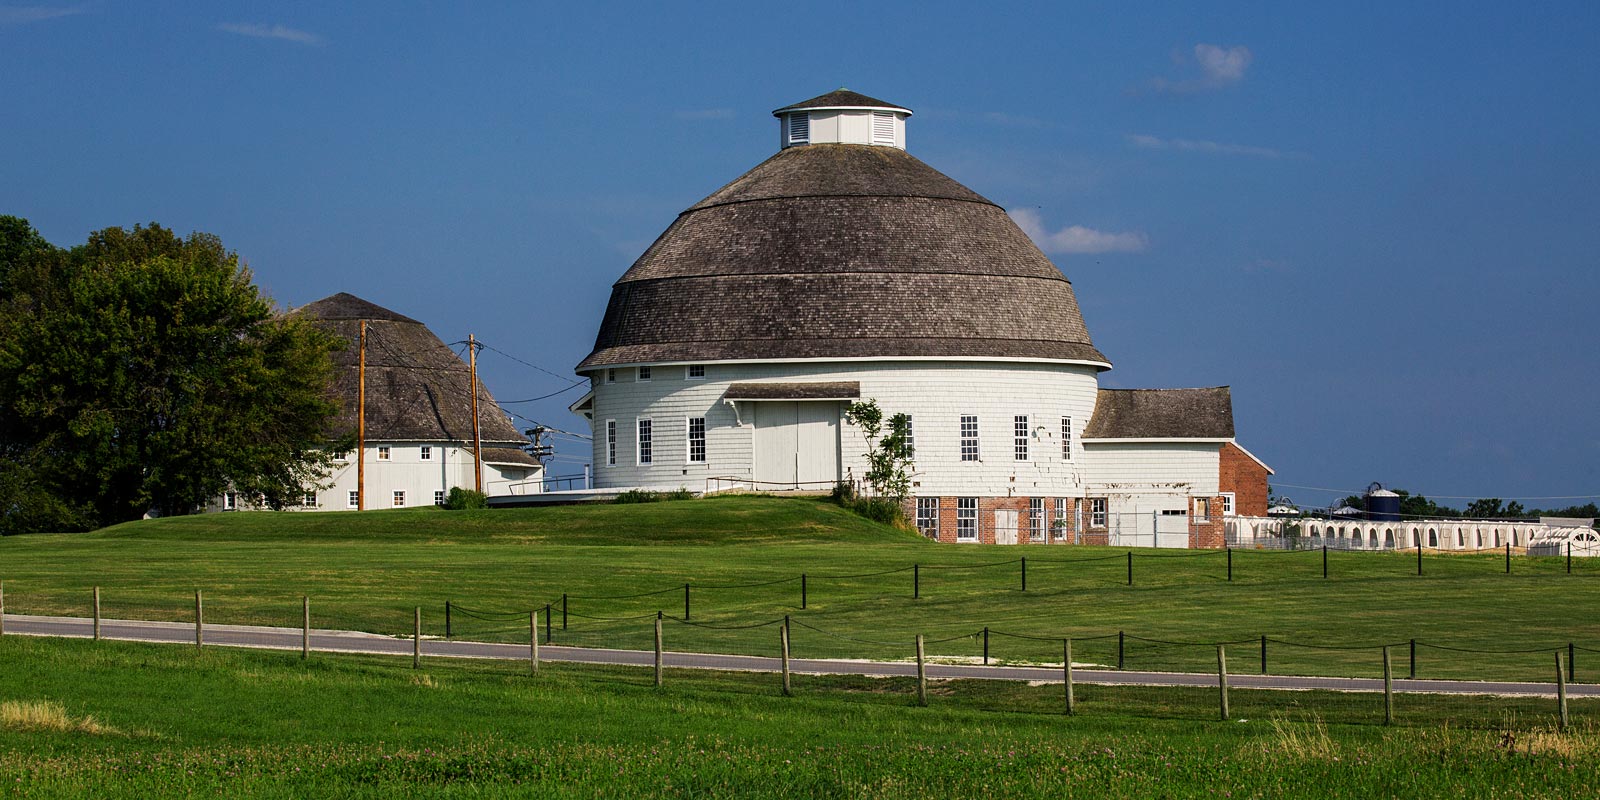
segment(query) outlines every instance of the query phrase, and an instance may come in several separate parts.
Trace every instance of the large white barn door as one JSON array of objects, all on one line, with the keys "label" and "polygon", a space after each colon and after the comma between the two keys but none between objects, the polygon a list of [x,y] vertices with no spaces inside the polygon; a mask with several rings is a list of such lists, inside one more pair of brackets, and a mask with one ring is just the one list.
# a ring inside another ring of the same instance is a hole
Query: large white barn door
[{"label": "large white barn door", "polygon": [[1018,535],[1018,511],[1014,509],[996,509],[995,514],[995,543],[1006,545],[1016,544]]},{"label": "large white barn door", "polygon": [[839,476],[838,403],[826,402],[754,402],[754,476],[758,489],[827,489]]}]

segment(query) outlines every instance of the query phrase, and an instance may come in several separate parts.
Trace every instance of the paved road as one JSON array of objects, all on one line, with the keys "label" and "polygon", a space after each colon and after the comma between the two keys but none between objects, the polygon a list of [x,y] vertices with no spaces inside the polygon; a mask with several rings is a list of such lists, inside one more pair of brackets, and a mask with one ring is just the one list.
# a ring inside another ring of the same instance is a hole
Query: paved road
[{"label": "paved road", "polygon": [[[1401,693],[1479,694],[1509,696],[1554,696],[1556,689],[1553,683],[1395,679],[1394,690]],[[206,625],[203,639],[208,646],[300,650],[302,639],[301,629],[258,626]],[[1229,674],[1231,688],[1383,692],[1382,679]],[[312,629],[309,643],[315,651],[410,656],[413,652],[413,640],[360,632]],[[1075,682],[1110,685],[1215,687],[1216,674],[1074,669]],[[993,666],[929,663],[926,668],[928,678],[1058,682],[1063,679],[1060,667]],[[791,659],[790,670],[798,674],[915,677],[916,663],[833,659]],[[194,644],[193,624],[102,619],[101,634],[104,639]],[[782,661],[773,657],[667,652],[662,655],[665,667],[778,673]],[[525,660],[530,656],[528,645],[425,639],[420,644],[425,657],[475,658]],[[653,666],[654,652],[544,645],[539,648],[542,660],[609,665]],[[94,635],[91,619],[5,614],[4,633],[85,638]],[[1600,684],[1567,684],[1571,697],[1600,697]]]}]

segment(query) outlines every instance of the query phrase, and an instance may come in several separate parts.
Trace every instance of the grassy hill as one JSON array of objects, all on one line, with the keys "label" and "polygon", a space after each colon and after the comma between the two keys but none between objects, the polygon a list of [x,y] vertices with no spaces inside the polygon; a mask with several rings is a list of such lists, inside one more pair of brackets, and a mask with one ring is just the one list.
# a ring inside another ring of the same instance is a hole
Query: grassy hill
[{"label": "grassy hill", "polygon": [[[526,624],[509,618],[549,603],[557,609],[556,643],[648,648],[654,612],[683,616],[683,584],[691,584],[691,625],[669,625],[669,648],[771,654],[777,645],[772,627],[740,627],[793,616],[796,655],[905,658],[914,633],[941,640],[929,650],[949,659],[982,656],[981,628],[991,628],[991,657],[1005,661],[1051,660],[1060,644],[1002,635],[1079,638],[1080,661],[1116,664],[1116,632],[1126,631],[1124,658],[1128,668],[1207,670],[1214,664],[1213,642],[1230,641],[1238,662],[1255,666],[1259,636],[1270,636],[1269,668],[1282,673],[1376,675],[1379,645],[1420,640],[1418,676],[1549,679],[1550,649],[1570,643],[1600,649],[1600,624],[1590,611],[1600,599],[1600,566],[1582,562],[1570,576],[1559,559],[1517,559],[1509,576],[1497,555],[1430,556],[1420,578],[1410,554],[1332,553],[1325,580],[1320,553],[1235,552],[1232,582],[1223,552],[1139,551],[1130,587],[1124,549],[1050,546],[986,547],[942,545],[869,522],[818,499],[736,496],[676,502],[460,512],[419,509],[351,514],[240,513],[136,522],[88,534],[12,537],[0,540],[0,569],[9,613],[89,614],[90,587],[100,585],[107,617],[186,620],[192,612],[192,591],[205,590],[209,622],[298,625],[301,595],[311,596],[315,625],[398,634],[410,632],[412,607],[422,606],[428,634],[443,635],[445,601],[453,602],[452,633],[461,638],[520,640]],[[1579,651],[1579,680],[1600,677],[1600,655]],[[559,629],[562,595],[568,597],[567,629]],[[1021,556],[1029,559],[1027,592],[1021,587]],[[800,574],[806,574],[806,608],[801,608]],[[1461,653],[1430,645],[1496,652]],[[1404,675],[1405,648],[1396,653]]]}]

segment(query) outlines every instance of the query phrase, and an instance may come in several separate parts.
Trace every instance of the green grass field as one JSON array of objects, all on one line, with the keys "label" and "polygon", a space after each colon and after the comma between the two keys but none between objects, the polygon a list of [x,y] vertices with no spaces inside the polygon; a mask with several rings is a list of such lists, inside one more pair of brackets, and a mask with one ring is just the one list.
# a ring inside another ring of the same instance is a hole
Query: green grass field
[{"label": "green grass field", "polygon": [[[911,680],[797,677],[795,697],[780,697],[775,676],[669,670],[665,688],[652,687],[648,671],[552,664],[534,678],[519,663],[429,660],[416,672],[405,659],[292,654],[0,636],[0,793],[9,796],[766,796],[770,797],[1103,796],[1366,796],[1591,797],[1600,785],[1600,702],[1573,701],[1574,730],[1555,732],[1553,700],[1401,695],[1398,727],[1383,728],[1380,695],[1233,691],[1233,722],[1217,722],[1215,690],[1079,687],[1080,715],[1063,716],[1061,686],[962,681],[934,683],[929,708],[916,708]],[[915,632],[939,639],[983,628],[1045,637],[1074,636],[1080,662],[1114,662],[1114,639],[1087,638],[1128,631],[1127,667],[1214,670],[1213,647],[1151,644],[1144,639],[1203,642],[1271,637],[1334,649],[1272,645],[1272,672],[1376,675],[1379,643],[1418,639],[1456,647],[1498,650],[1600,645],[1594,608],[1600,567],[1519,557],[1509,577],[1500,558],[1430,555],[1419,579],[1412,555],[1334,553],[1324,580],[1320,554],[1234,553],[1235,581],[1227,582],[1225,555],[1141,551],[1130,588],[1122,549],[950,547],[865,521],[819,500],[731,497],[657,504],[471,512],[420,510],[350,514],[234,514],[140,522],[89,534],[0,538],[0,572],[8,613],[88,614],[91,586],[101,586],[106,617],[189,620],[193,589],[205,590],[209,622],[298,625],[300,595],[312,596],[315,625],[409,634],[412,607],[424,606],[430,634],[441,634],[446,599],[466,609],[517,612],[569,595],[569,626],[555,642],[649,648],[653,612],[682,615],[681,583],[691,582],[692,623],[737,627],[792,615],[795,626],[795,655],[905,658]],[[1471,654],[1423,648],[1419,676],[1552,679],[1551,653]],[[667,629],[669,648],[773,654],[775,627],[730,630],[673,623]],[[458,610],[452,621],[457,638],[520,641],[526,624],[475,619]],[[1059,644],[991,636],[996,661],[1059,660]],[[932,646],[941,658],[977,658],[982,641],[969,635]],[[823,577],[899,570],[921,564],[921,599],[912,598],[911,571],[846,579]],[[1234,672],[1256,667],[1253,644],[1229,647]],[[1592,680],[1600,663],[1580,649],[1579,680]],[[808,608],[799,609],[799,573],[808,573]],[[1023,554],[1030,559],[1026,593],[1015,562]],[[578,598],[669,590],[628,600]]]},{"label": "green grass field", "polygon": [[[988,547],[942,545],[861,519],[818,499],[725,497],[667,503],[456,512],[426,509],[345,514],[240,513],[137,522],[87,534],[10,537],[0,540],[0,570],[8,612],[89,615],[91,586],[100,585],[107,618],[191,619],[193,590],[205,591],[208,621],[298,626],[301,594],[311,596],[315,626],[409,634],[413,606],[423,606],[426,632],[443,635],[445,601],[456,604],[451,633],[458,638],[521,640],[527,624],[507,617],[554,602],[556,643],[648,648],[653,613],[683,616],[682,583],[691,584],[691,625],[669,624],[668,648],[771,655],[778,645],[774,626],[723,630],[793,616],[796,656],[906,658],[917,632],[935,641],[929,653],[952,660],[981,657],[981,628],[991,627],[990,655],[1001,662],[1049,661],[1060,644],[1005,636],[1074,637],[1080,661],[1115,665],[1117,631],[1126,631],[1125,666],[1131,669],[1214,669],[1213,642],[1228,641],[1237,671],[1259,669],[1259,636],[1269,636],[1269,670],[1279,674],[1377,675],[1382,667],[1377,646],[1419,639],[1418,677],[1551,680],[1553,647],[1600,648],[1600,621],[1590,611],[1600,599],[1600,567],[1581,560],[1569,576],[1561,559],[1516,558],[1511,576],[1498,555],[1430,555],[1419,578],[1411,554],[1332,553],[1329,578],[1323,579],[1320,553],[1235,552],[1233,582],[1220,551],[1139,551],[1133,587],[1126,585],[1125,550],[1064,546]],[[1600,655],[1578,650],[1578,680],[1600,677]],[[1028,590],[1022,592],[1018,557],[1029,557]],[[920,564],[920,599],[913,599],[911,564]],[[1430,647],[1428,643],[1464,649],[1534,653],[1464,653]],[[567,629],[560,629],[559,601],[569,595]],[[807,573],[807,608],[800,609],[800,573]],[[1402,675],[1409,667],[1404,646],[1394,653]],[[898,570],[892,574],[843,579],[826,577]],[[589,599],[656,591],[664,593],[625,599]]]},{"label": "green grass field", "polygon": [[[1585,797],[1600,787],[1600,731],[1587,721],[1562,734],[1552,729],[1550,701],[1405,696],[1396,728],[1381,727],[1380,697],[1359,694],[1234,691],[1234,721],[1217,721],[1214,691],[1079,686],[1079,715],[1062,715],[1061,687],[962,681],[934,684],[929,708],[916,708],[910,681],[802,677],[792,698],[780,696],[775,676],[669,670],[664,688],[653,687],[647,670],[549,665],[535,677],[514,663],[430,660],[414,672],[406,659],[295,654],[8,636],[0,639],[0,795],[30,797],[378,797],[407,796],[911,798],[934,797]],[[1579,718],[1593,719],[1594,706],[1574,703]]]}]

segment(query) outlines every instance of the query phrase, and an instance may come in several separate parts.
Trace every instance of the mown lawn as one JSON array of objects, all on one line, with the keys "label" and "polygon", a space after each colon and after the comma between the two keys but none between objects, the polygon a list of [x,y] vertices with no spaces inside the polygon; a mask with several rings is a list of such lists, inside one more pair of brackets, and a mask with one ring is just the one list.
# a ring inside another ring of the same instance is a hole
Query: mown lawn
[{"label": "mown lawn", "polygon": [[[795,656],[908,657],[917,632],[935,641],[929,653],[952,660],[981,658],[983,627],[991,628],[990,655],[995,661],[1058,661],[1059,637],[1072,636],[1079,662],[1116,665],[1116,632],[1125,631],[1124,665],[1131,669],[1213,670],[1214,642],[1227,641],[1235,671],[1259,670],[1259,637],[1268,635],[1270,672],[1377,676],[1381,644],[1392,644],[1400,676],[1408,671],[1409,639],[1419,639],[1417,676],[1552,680],[1554,648],[1576,643],[1579,681],[1600,677],[1599,635],[1600,567],[1580,558],[1571,576],[1560,559],[1516,558],[1509,576],[1499,555],[1429,555],[1420,578],[1412,554],[1332,553],[1324,580],[1320,553],[1234,552],[1231,582],[1223,552],[1138,551],[1130,587],[1124,549],[1059,546],[991,547],[941,545],[861,519],[823,501],[803,498],[723,497],[667,503],[456,512],[424,510],[313,514],[238,513],[132,523],[88,534],[0,538],[0,570],[8,612],[89,615],[91,586],[101,586],[106,617],[187,620],[195,588],[205,590],[208,622],[299,625],[301,595],[311,596],[315,626],[409,634],[413,607],[423,607],[426,632],[443,636],[445,601],[452,601],[451,633],[458,638],[521,640],[527,626],[509,617],[552,603],[556,643],[648,648],[653,614],[683,617],[683,584],[690,584],[691,624],[668,625],[668,648],[770,654],[778,648],[776,627],[730,628],[793,617]],[[1022,591],[1020,557],[1028,558],[1028,590]],[[565,593],[569,611],[563,631],[559,611]],[[806,575],[806,607],[801,609],[801,573]],[[914,599],[912,564],[920,565]]]},{"label": "mown lawn", "polygon": [[[773,675],[671,671],[659,689],[644,670],[548,665],[537,677],[510,663],[435,660],[414,671],[406,660],[215,649],[7,636],[0,639],[0,795],[26,797],[501,797],[1220,797],[1589,797],[1600,788],[1600,731],[1587,721],[1564,733],[1553,730],[1550,700],[1403,697],[1397,727],[1383,728],[1377,698],[1369,694],[1234,692],[1235,721],[1218,722],[1213,691],[1079,687],[1079,715],[1063,716],[1059,687],[965,681],[935,684],[929,707],[915,707],[909,682],[849,678],[801,679],[794,697],[780,697]],[[54,710],[22,722],[23,702]],[[1573,707],[1580,720],[1593,720],[1595,707],[1580,702]]]}]

